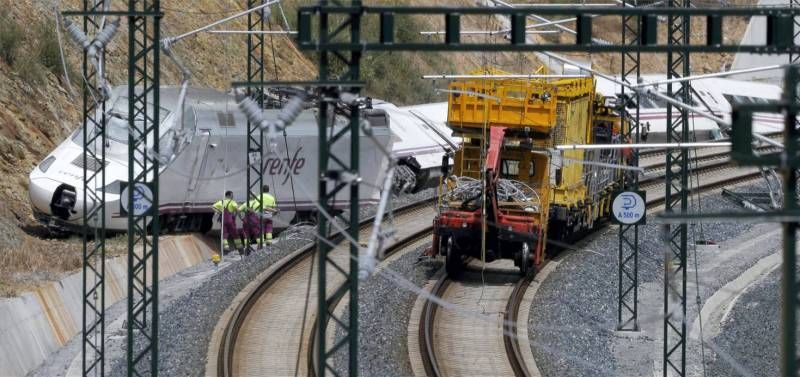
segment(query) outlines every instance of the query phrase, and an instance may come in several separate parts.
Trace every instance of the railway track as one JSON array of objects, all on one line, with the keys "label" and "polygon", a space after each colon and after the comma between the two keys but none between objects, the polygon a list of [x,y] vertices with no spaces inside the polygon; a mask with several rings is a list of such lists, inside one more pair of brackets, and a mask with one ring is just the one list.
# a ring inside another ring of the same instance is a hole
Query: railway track
[{"label": "railway track", "polygon": [[[639,157],[640,159],[640,166],[646,167],[648,161],[663,161],[667,150],[662,148],[660,149],[648,149],[640,151]],[[713,151],[725,153],[731,148],[727,147],[709,147],[707,148],[701,148],[697,150],[699,154],[711,151],[710,153],[714,153]],[[782,140],[782,132],[775,132],[773,133],[765,133],[763,135],[778,141]],[[717,140],[721,142],[730,141],[729,137]]]},{"label": "railway track", "polygon": [[[215,371],[218,376],[281,375],[313,375],[313,338],[317,309],[317,277],[314,258],[314,246],[310,245],[285,258],[261,275],[234,300],[233,309],[223,317],[213,335],[209,353],[209,360],[214,359],[207,366],[207,371]],[[421,234],[430,233],[431,222],[418,220],[432,218],[435,210],[433,199],[404,207],[395,211],[394,221],[397,231],[395,240],[386,252],[405,250],[403,246],[418,238]],[[349,258],[349,247],[347,242],[342,241],[329,253],[330,257],[347,271]],[[326,271],[332,289],[344,278],[330,266]],[[359,239],[366,239],[371,231],[371,219],[362,221]]]},{"label": "railway track", "polygon": [[[529,368],[524,361],[533,357],[526,357],[524,347],[530,346],[520,343],[519,339],[527,339],[527,322],[516,326],[525,292],[532,283],[532,276],[520,278],[516,269],[509,264],[506,272],[494,266],[499,262],[494,262],[486,269],[492,274],[490,279],[471,268],[459,282],[448,279],[444,273],[433,285],[431,292],[432,297],[440,297],[452,307],[443,308],[436,302],[425,298],[419,317],[418,327],[419,331],[418,340],[422,365],[427,376],[507,376],[526,377],[538,374],[538,370]],[[728,160],[723,164],[709,164],[696,172],[702,176],[700,186],[694,189],[702,192],[760,177],[758,169],[744,169],[732,166]],[[664,187],[662,174],[660,182],[655,180],[642,187],[648,191],[647,197],[648,207],[656,207],[664,203]],[[482,314],[496,315],[496,319],[481,317]]]},{"label": "railway track", "polygon": [[[208,365],[220,376],[269,375],[315,375],[314,345],[317,310],[317,280],[313,257],[313,245],[309,245],[279,262],[248,286],[234,302],[235,307],[215,330],[216,347],[213,343],[208,356],[215,361]],[[515,326],[523,297],[533,277],[521,278],[509,261],[508,266],[489,266],[482,278],[491,284],[484,285],[475,266],[468,272],[464,281],[454,282],[442,277],[434,286],[433,295],[455,304],[458,311],[489,314],[497,318],[495,322],[486,322],[485,318],[451,315],[452,308],[443,308],[434,302],[426,300],[419,323],[419,344],[426,375],[432,376],[469,375],[503,375],[530,376],[529,366],[525,362],[525,349],[520,346],[517,330],[528,332],[526,324],[519,329]],[[388,245],[387,254],[408,252],[421,242],[427,242],[435,209],[431,200],[395,210],[394,222],[398,232],[392,244]],[[697,156],[705,161],[696,171],[702,176],[700,191],[707,190],[761,176],[757,170],[734,167],[715,151]],[[659,179],[644,181],[642,187],[648,191],[648,207],[663,204],[663,174]],[[341,241],[330,254],[341,266],[348,266],[349,250],[346,242]],[[371,229],[371,220],[364,220],[360,230],[360,239],[366,239]],[[327,342],[332,343],[335,326],[329,322]],[[338,276],[332,268],[328,276]]]},{"label": "railway track", "polygon": [[[476,265],[468,267],[462,280],[454,281],[442,275],[433,286],[431,294],[453,305],[447,309],[430,300],[426,300],[421,313],[418,337],[423,367],[427,376],[531,376],[518,340],[518,330],[527,332],[527,324],[520,329],[516,326],[522,300],[534,276],[519,277],[517,268],[509,261],[499,261],[492,264],[483,271]],[[449,352],[438,353],[439,348]]]}]

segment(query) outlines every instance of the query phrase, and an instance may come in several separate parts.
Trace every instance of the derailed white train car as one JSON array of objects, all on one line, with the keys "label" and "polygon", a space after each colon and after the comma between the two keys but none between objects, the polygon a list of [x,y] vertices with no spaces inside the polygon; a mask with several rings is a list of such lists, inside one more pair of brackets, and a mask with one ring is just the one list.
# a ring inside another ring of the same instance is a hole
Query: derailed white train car
[{"label": "derailed white train car", "polygon": [[[706,113],[730,122],[732,105],[739,104],[767,103],[781,98],[782,89],[778,86],[769,84],[722,78],[708,78],[692,81],[691,105],[702,110]],[[667,138],[667,103],[663,99],[652,96],[640,96],[639,100],[640,110],[640,124],[644,126],[649,125],[646,142],[665,142]],[[718,123],[699,114],[689,112],[690,139],[701,141],[716,140],[728,137]],[[783,121],[780,114],[757,113],[754,117],[753,132],[764,134],[779,132],[783,129]],[[620,85],[598,76],[597,91],[607,96],[613,96],[621,92]],[[642,75],[644,82],[653,82],[667,79],[664,75]],[[654,87],[659,93],[667,94],[667,84],[661,84]],[[677,114],[678,109],[673,106],[673,112]],[[673,84],[675,89],[679,89],[679,84]]]},{"label": "derailed white train car", "polygon": [[[159,174],[159,211],[163,228],[168,231],[207,231],[214,225],[211,205],[222,197],[226,190],[233,190],[235,199],[241,203],[246,197],[247,148],[246,119],[239,109],[233,96],[210,89],[189,88],[182,121],[186,144],[168,163],[162,165]],[[277,227],[283,227],[298,218],[314,214],[318,188],[318,138],[316,110],[305,110],[280,138],[272,142],[261,157],[264,163],[264,184],[269,185],[281,211],[275,222]],[[83,131],[81,127],[44,159],[30,174],[29,194],[35,218],[55,230],[67,231],[82,227],[83,195]],[[106,125],[107,143],[94,148],[106,148],[106,182],[93,182],[89,186],[106,193],[106,229],[127,231],[127,218],[120,214],[120,197],[122,184],[128,180],[128,87],[122,86],[115,88],[107,106]],[[391,150],[392,141],[386,112],[379,110],[364,110],[372,128],[372,137],[361,133],[359,142],[361,179],[366,183],[360,186],[359,196],[362,204],[376,203],[379,197],[378,189],[388,166],[389,161],[376,143],[386,150]],[[176,112],[180,87],[163,87],[161,91],[160,142],[162,151],[168,149],[173,136],[181,130]],[[349,161],[350,145],[347,139],[335,143],[332,153],[344,161]],[[349,191],[335,197],[335,207],[344,209],[349,207]],[[274,119],[281,110],[265,110],[265,119]],[[88,161],[87,169],[97,170],[100,161]],[[334,133],[347,125],[342,121],[333,126]]]},{"label": "derailed white train car", "polygon": [[399,107],[387,102],[375,100],[371,103],[374,108],[385,112],[389,116],[393,140],[392,154],[399,164],[394,177],[394,186],[396,191],[403,192],[416,192],[426,188],[435,187],[441,175],[442,158],[449,158],[459,148],[460,142],[451,135],[453,131],[446,126],[447,106],[446,102]]}]

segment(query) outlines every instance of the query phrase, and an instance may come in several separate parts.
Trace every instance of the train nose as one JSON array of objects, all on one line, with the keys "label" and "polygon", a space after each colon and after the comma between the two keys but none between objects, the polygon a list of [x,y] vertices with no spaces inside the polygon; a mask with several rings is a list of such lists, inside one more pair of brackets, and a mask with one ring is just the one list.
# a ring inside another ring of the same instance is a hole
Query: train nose
[{"label": "train nose", "polygon": [[82,205],[81,194],[74,185],[58,181],[45,177],[32,177],[29,182],[29,194],[33,211],[44,218],[51,217],[56,219],[68,221],[76,219],[82,210]]},{"label": "train nose", "polygon": [[64,184],[60,184],[56,189],[53,194],[50,204],[51,213],[60,219],[67,220],[78,212],[75,209],[77,201],[77,194],[74,186]]}]

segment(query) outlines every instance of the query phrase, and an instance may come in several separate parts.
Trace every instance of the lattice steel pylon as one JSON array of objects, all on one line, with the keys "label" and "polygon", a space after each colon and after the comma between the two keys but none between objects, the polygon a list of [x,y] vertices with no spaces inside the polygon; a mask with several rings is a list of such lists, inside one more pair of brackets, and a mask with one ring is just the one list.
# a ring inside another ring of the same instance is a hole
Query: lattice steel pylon
[{"label": "lattice steel pylon", "polygon": [[[783,305],[781,311],[782,333],[781,346],[781,376],[797,376],[800,362],[797,355],[797,340],[796,333],[797,329],[798,309],[800,309],[800,298],[798,298],[798,278],[796,274],[797,259],[795,254],[798,223],[794,222],[783,223],[783,238],[784,242],[781,286],[782,290],[781,298]],[[800,174],[796,169],[783,169],[784,194],[784,211],[796,210],[798,206],[798,200],[789,200],[789,198],[798,198],[798,178]],[[784,135],[784,142],[786,146],[786,155],[791,156],[796,156],[795,150],[789,150],[796,148],[795,141],[798,137],[798,125],[795,114],[787,111]],[[798,77],[794,68],[786,71],[784,94],[784,100],[792,100],[796,103],[800,102],[796,84]],[[800,19],[793,17],[793,37],[792,41],[796,41],[800,35]],[[800,63],[800,53],[789,52],[789,61],[792,65]],[[800,0],[790,0],[790,8],[800,8]],[[790,120],[794,120],[794,128],[790,127]]]},{"label": "lattice steel pylon", "polygon": [[128,206],[128,249],[127,352],[128,376],[151,375],[158,375],[158,244],[160,225],[158,213],[159,199],[159,126],[161,121],[159,92],[160,78],[160,23],[161,19],[160,0],[128,0],[129,46],[128,69],[128,113],[129,139],[127,202]]},{"label": "lattice steel pylon", "polygon": [[[264,82],[264,33],[258,34],[251,32],[263,32],[265,25],[265,9],[248,13],[248,29],[249,33],[247,37],[247,95],[257,103],[261,110],[264,106],[264,87],[256,87],[251,84],[255,82]],[[247,156],[248,166],[246,175],[247,201],[260,200],[263,194],[264,150],[263,151],[264,133],[259,125],[248,120],[247,127]],[[247,6],[249,10],[263,4],[264,0],[247,0]],[[259,224],[259,229],[263,229],[263,224]],[[259,222],[264,221],[259,216]]]},{"label": "lattice steel pylon", "polygon": [[[83,139],[83,199],[82,224],[83,247],[82,318],[82,374],[86,376],[91,375],[104,375],[105,369],[105,227],[105,185],[106,150],[105,113],[106,98],[102,87],[103,77],[92,62],[88,52],[85,48],[83,54],[82,72],[85,79],[82,86],[83,104]],[[83,32],[88,36],[92,36],[100,31],[103,16],[95,15],[83,15]],[[103,9],[104,0],[83,1],[83,12],[95,12]],[[104,49],[100,49],[96,58],[101,63],[104,59]]]},{"label": "lattice steel pylon", "polygon": [[[800,224],[795,221],[787,221],[782,224],[783,245],[781,271],[782,276],[781,283],[781,344],[780,367],[781,375],[786,377],[798,375],[797,334],[798,305],[800,301],[798,295],[797,258],[796,254],[797,246],[797,234]],[[797,115],[798,83],[800,83],[800,73],[796,67],[792,67],[786,70],[783,101],[790,105],[785,108],[784,137],[785,146],[783,160],[798,159],[798,140],[800,136],[800,131],[797,126]],[[798,211],[800,207],[797,200],[798,190],[797,184],[800,174],[795,163],[782,168],[784,197],[783,204],[783,211],[788,213]]]},{"label": "lattice steel pylon", "polygon": [[[349,375],[354,376],[358,374],[358,245],[349,244],[349,267],[340,266],[328,255],[332,249],[329,221],[321,212],[318,217],[318,232],[321,240],[318,244],[318,313],[316,330],[317,350],[317,372],[320,377],[324,377],[331,366],[329,362],[338,350],[347,345],[349,359],[348,366]],[[332,87],[323,87],[319,103],[318,125],[319,177],[318,198],[322,211],[333,213],[333,207],[337,194],[349,188],[349,219],[343,219],[349,226],[348,233],[354,240],[359,238],[359,156],[360,110],[357,104],[349,105],[349,124],[336,132],[330,129],[335,125],[335,115],[325,98],[337,98],[339,89]],[[319,52],[319,82],[341,81],[345,84],[359,80],[361,52],[357,51],[331,53]],[[319,23],[319,39],[325,43],[335,40],[344,31],[349,31],[349,36],[341,35],[352,43],[358,43],[360,39],[361,14],[351,13],[342,17],[329,18],[327,13],[321,13]],[[326,340],[326,329],[329,316],[344,330],[344,334],[329,350]],[[346,162],[331,153],[335,144],[348,139],[350,144],[350,162]],[[349,310],[341,320],[333,311],[336,302],[345,295],[349,297]],[[329,293],[327,272],[328,268],[345,278]],[[332,72],[332,63],[344,65],[344,72]],[[361,6],[361,0],[354,0],[349,3],[353,6]],[[358,87],[350,87],[349,92],[358,95]],[[319,5],[327,5],[327,0],[320,0]],[[337,23],[331,32],[331,22]],[[329,181],[334,184],[331,189],[328,185]]]},{"label": "lattice steel pylon", "polygon": [[[684,376],[686,368],[686,286],[687,272],[686,268],[688,235],[687,223],[670,226],[667,233],[668,250],[665,255],[663,372],[664,376],[673,375]],[[666,152],[665,205],[665,212],[672,212],[676,210],[686,214],[688,207],[689,188],[688,175],[688,153],[686,149],[671,149]],[[673,105],[667,104],[667,143],[689,142],[689,128],[687,111],[682,108],[674,109]],[[690,17],[686,15],[668,15],[668,44],[675,46],[685,46],[690,44]],[[678,50],[668,52],[667,63],[667,79],[690,76],[689,52]],[[690,103],[691,96],[689,82],[667,85],[667,95],[678,99],[684,103]],[[691,8],[691,0],[669,0],[669,7]],[[671,302],[678,302],[678,308],[669,306]]]},{"label": "lattice steel pylon", "polygon": [[[793,26],[794,32],[793,37],[793,41],[797,41],[800,36],[800,18],[794,16]],[[789,62],[792,64],[797,64],[800,60],[800,54],[791,52],[789,54]],[[790,0],[790,8],[800,8],[800,0]]]},{"label": "lattice steel pylon", "polygon": [[[624,331],[639,331],[638,316],[638,225],[619,224],[618,283],[618,321],[617,330]],[[640,76],[640,51],[622,52],[621,69],[621,80],[627,83],[635,84]],[[641,25],[639,18],[633,15],[623,15],[622,20],[622,43],[629,45],[638,45]],[[636,106],[632,114],[627,111],[624,105],[620,111],[621,121],[629,121],[630,127],[623,136],[623,140],[630,140],[632,136],[638,144],[640,137],[639,121],[640,111],[639,101],[635,100]],[[625,189],[636,191],[639,187],[638,172],[625,177]],[[631,164],[638,167],[639,149],[632,149]],[[637,5],[638,0],[625,0],[622,5],[624,7]],[[626,87],[621,86],[622,99],[626,98]],[[630,81],[630,76],[634,76],[634,82]]]}]

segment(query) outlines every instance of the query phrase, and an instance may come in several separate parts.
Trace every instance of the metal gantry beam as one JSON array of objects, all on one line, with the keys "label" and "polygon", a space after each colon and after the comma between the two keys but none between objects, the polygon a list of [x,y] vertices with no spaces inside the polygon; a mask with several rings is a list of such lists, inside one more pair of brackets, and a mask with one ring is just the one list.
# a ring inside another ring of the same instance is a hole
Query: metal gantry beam
[{"label": "metal gantry beam", "polygon": [[[687,224],[672,225],[667,232],[668,250],[665,255],[663,369],[663,376],[684,376],[686,369],[686,288],[687,270],[686,270],[688,234]],[[689,190],[688,173],[688,152],[684,149],[673,149],[666,152],[665,212],[678,211],[686,214],[688,207]],[[679,49],[690,44],[690,17],[686,15],[669,15],[668,20],[668,44],[676,48],[667,55],[667,79],[690,76],[690,64],[688,51]],[[687,142],[689,138],[688,114],[685,108],[676,108],[668,102],[667,107],[668,142]],[[691,98],[689,82],[667,84],[667,96],[680,99],[684,103],[690,103]],[[691,0],[669,0],[668,5],[672,8],[691,8]]]},{"label": "metal gantry beam", "polygon": [[[703,8],[573,7],[547,7],[535,6],[523,8],[479,7],[436,7],[344,6],[326,5],[300,7],[298,11],[298,44],[301,49],[332,52],[351,51],[464,51],[487,52],[491,51],[590,52],[618,52],[629,51],[652,52],[737,52],[774,53],[776,49],[763,45],[743,45],[722,39],[727,19],[738,16],[762,15],[767,17],[772,28],[767,42],[782,51],[800,51],[800,47],[791,44],[785,35],[792,35],[791,23],[784,22],[788,16],[797,15],[797,11],[786,7],[765,8],[751,7]],[[312,14],[324,14],[345,17],[358,11],[360,17],[380,24],[380,32],[373,37],[365,36],[363,40],[355,42],[335,40],[320,45],[312,34]],[[461,43],[461,16],[486,15],[508,16],[511,20],[508,42],[492,43]],[[642,38],[638,45],[628,45],[599,40],[592,37],[592,18],[598,16],[617,16],[632,15],[638,17],[642,23]],[[530,44],[525,37],[526,29],[525,17],[547,15],[556,17],[573,18],[581,25],[572,44],[545,40]],[[688,43],[678,46],[658,41],[659,17],[675,18],[694,17],[704,17],[709,25],[704,41],[700,43]],[[443,40],[434,40],[423,42],[406,37],[402,40],[396,40],[396,17],[408,17],[415,15],[443,18],[446,26]]]},{"label": "metal gantry beam", "polygon": [[[82,357],[82,372],[83,376],[96,375],[104,376],[105,370],[105,219],[106,210],[105,203],[105,169],[106,165],[105,152],[106,135],[105,130],[105,112],[106,98],[102,91],[102,74],[91,61],[88,51],[84,48],[82,70],[84,79],[82,87],[83,101],[83,183],[83,234]],[[101,16],[83,15],[83,32],[87,35],[94,35],[101,30]],[[98,11],[103,8],[104,0],[83,0],[83,12]],[[104,49],[98,52],[97,61],[103,62]]]},{"label": "metal gantry beam", "polygon": [[[354,376],[358,373],[358,245],[349,244],[349,266],[340,266],[330,255],[332,247],[328,218],[321,212],[318,217],[319,236],[322,241],[318,243],[318,313],[316,330],[317,350],[317,372],[320,377],[324,377],[329,369],[334,370],[330,362],[338,350],[347,347],[349,359],[348,364],[349,375]],[[322,88],[319,104],[319,184],[318,199],[322,210],[333,214],[334,202],[339,193],[349,190],[349,219],[341,219],[349,225],[348,232],[353,239],[359,239],[359,178],[344,182],[342,177],[349,175],[354,178],[359,177],[359,142],[360,110],[357,104],[349,105],[349,123],[340,129],[336,129],[335,115],[327,99],[339,97],[339,89],[332,87]],[[319,81],[338,80],[344,83],[359,81],[361,51],[329,53],[323,50],[319,55]],[[343,17],[332,17],[322,12],[319,20],[319,36],[322,43],[328,43],[338,36],[346,38],[353,44],[360,40],[361,15],[354,12]],[[344,329],[344,336],[329,348],[326,341],[326,330],[329,317]],[[349,163],[332,154],[335,144],[350,141]],[[336,302],[346,294],[349,298],[349,311],[339,319],[334,311]],[[335,287],[329,288],[328,270],[345,278]],[[358,95],[358,87],[349,87],[348,91]],[[361,0],[352,0],[351,6],[361,6]],[[334,67],[343,67],[344,72],[333,72]],[[328,2],[323,0],[319,3],[324,6]]]},{"label": "metal gantry beam", "polygon": [[[263,193],[264,152],[263,148],[264,138],[264,133],[259,125],[248,120],[247,127],[247,156],[248,166],[246,174],[247,201],[256,199],[260,200]],[[248,86],[246,87],[247,95],[257,103],[261,110],[264,106],[264,87],[258,87],[250,84],[264,81],[265,74],[264,67],[264,34],[252,33],[247,35],[247,80]],[[263,32],[265,28],[264,9],[249,13],[247,23],[249,32]],[[247,6],[249,10],[263,4],[263,0],[247,0]],[[259,230],[264,227],[260,223]],[[259,222],[264,221],[259,216]]]},{"label": "metal gantry beam", "polygon": [[[618,321],[617,330],[624,331],[638,331],[638,260],[639,234],[638,225],[631,225],[619,224],[618,283]],[[621,69],[621,80],[630,84],[637,83],[640,76],[640,52],[622,52]],[[626,132],[622,127],[624,140],[639,143],[640,137],[639,119],[640,113],[639,101],[635,100],[637,106],[629,113],[624,105],[620,113],[622,122],[628,121],[630,125]],[[638,45],[641,25],[637,17],[625,14],[622,18],[622,43],[626,45]],[[639,187],[638,172],[626,176],[624,189],[636,191]],[[639,150],[633,148],[630,164],[638,167]],[[626,0],[621,4],[625,7],[638,5],[636,0]],[[626,98],[626,88],[621,86],[622,98]],[[631,95],[635,94],[628,90]]]},{"label": "metal gantry beam", "polygon": [[127,17],[129,25],[128,43],[129,47],[128,68],[128,109],[129,143],[127,198],[128,208],[128,247],[127,354],[128,376],[158,375],[158,242],[160,230],[160,223],[158,214],[159,196],[158,174],[159,170],[159,124],[161,120],[159,95],[160,75],[160,23],[161,19],[160,0],[129,0]]}]

